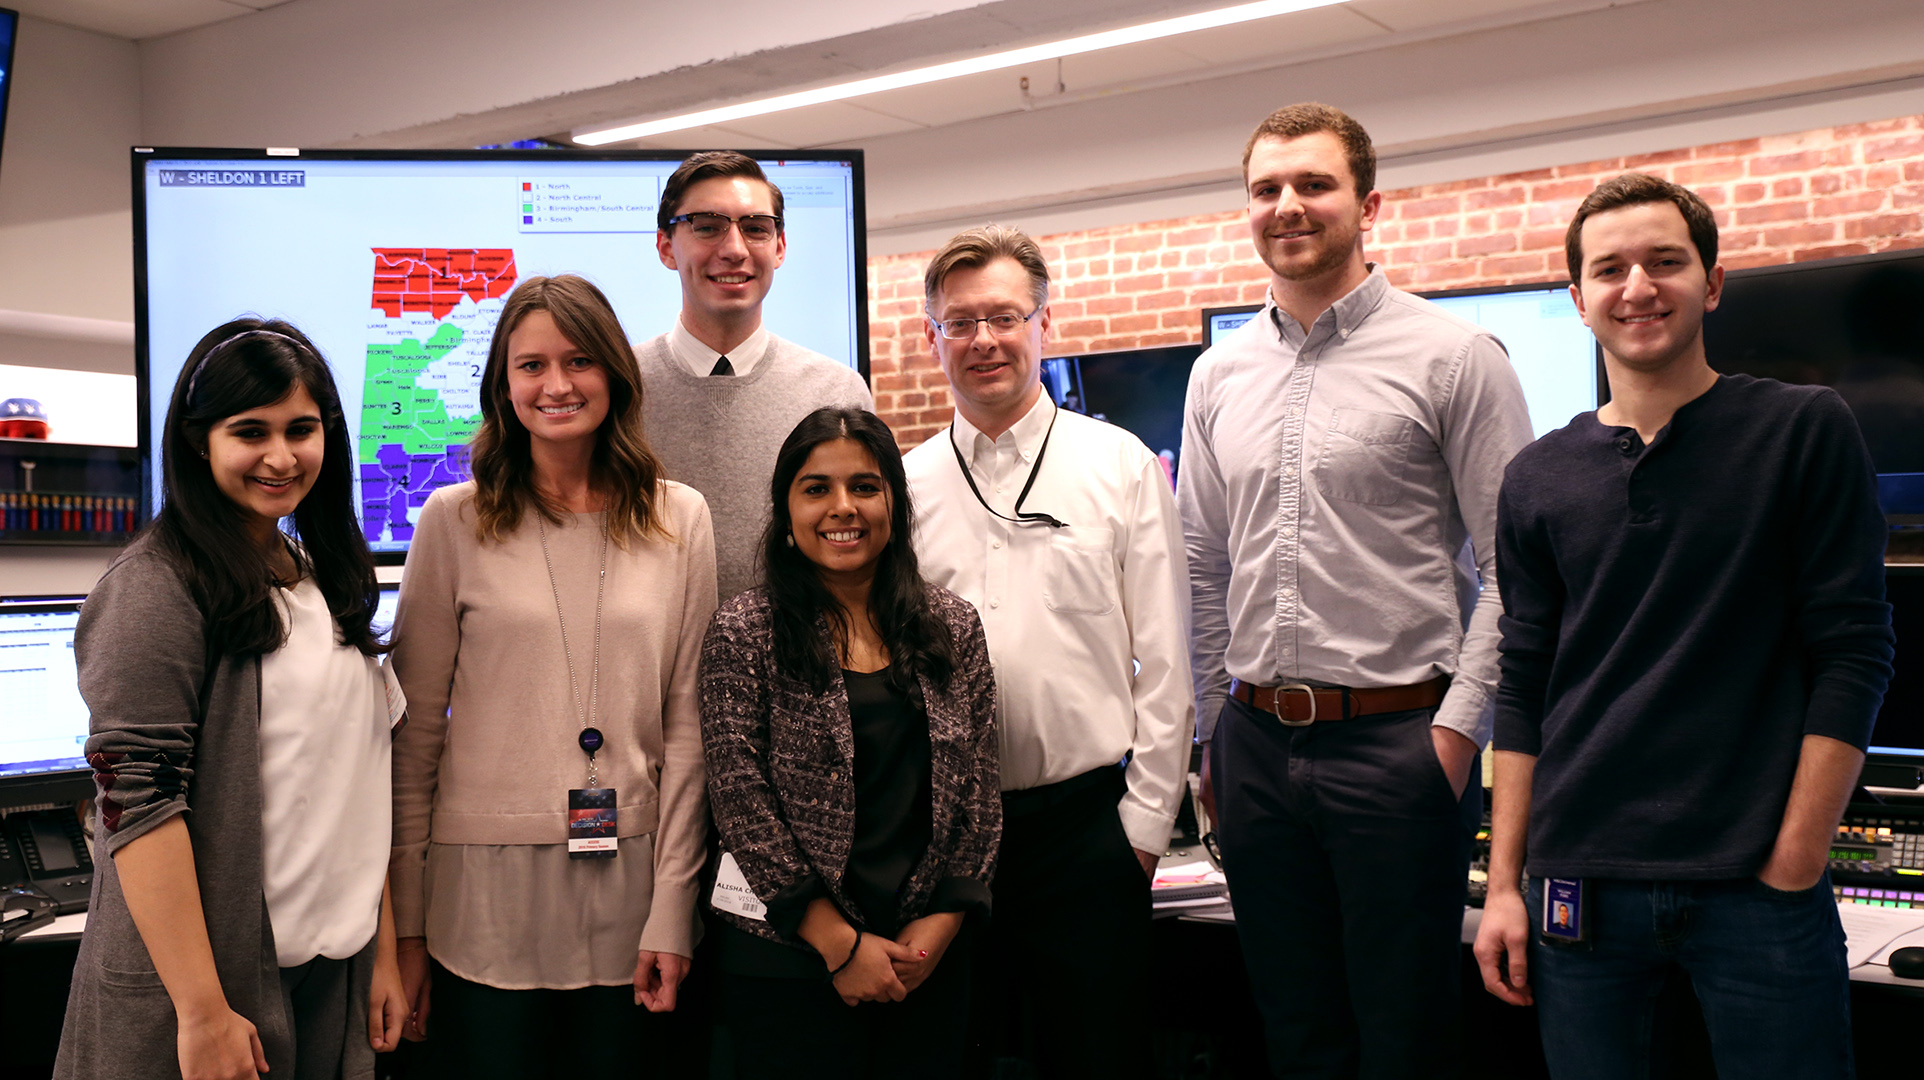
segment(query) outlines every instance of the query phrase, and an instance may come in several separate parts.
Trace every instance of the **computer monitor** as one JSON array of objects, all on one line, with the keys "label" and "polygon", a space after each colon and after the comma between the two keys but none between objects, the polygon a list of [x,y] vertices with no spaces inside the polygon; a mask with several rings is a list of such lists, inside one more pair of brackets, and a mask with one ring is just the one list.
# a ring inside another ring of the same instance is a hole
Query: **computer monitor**
[{"label": "computer monitor", "polygon": [[[363,530],[376,554],[398,563],[431,491],[466,477],[466,445],[480,421],[478,386],[496,319],[515,284],[533,275],[582,274],[604,290],[629,336],[643,342],[673,327],[681,302],[679,278],[656,254],[657,211],[663,184],[688,152],[218,150],[135,148],[132,155],[135,270],[136,372],[141,380],[140,445],[148,451],[147,510],[159,503],[159,462],[151,456],[176,379],[192,346],[212,328],[244,314],[287,319],[313,339],[334,370],[351,433]],[[860,151],[785,151],[760,163],[784,197],[785,260],[762,311],[770,331],[867,373],[866,228]]]},{"label": "computer monitor", "polygon": [[1180,345],[1154,348],[1114,351],[1048,359],[1043,362],[1042,382],[1058,406],[1113,423],[1133,433],[1161,458],[1173,486],[1180,458],[1185,395],[1191,369],[1203,350],[1199,345]]},{"label": "computer monitor", "polygon": [[1869,754],[1924,766],[1924,563],[1890,564],[1886,566],[1887,598],[1891,605],[1896,646],[1892,679],[1885,694],[1868,747]]},{"label": "computer monitor", "polygon": [[89,734],[89,713],[79,691],[73,639],[82,601],[78,597],[0,597],[0,808],[91,798],[94,786],[84,758],[84,744]]},{"label": "computer monitor", "polygon": [[1247,322],[1263,309],[1262,303],[1202,309],[1202,348],[1207,349],[1233,330]]},{"label": "computer monitor", "polygon": [[1590,329],[1582,322],[1566,284],[1550,283],[1453,290],[1421,294],[1453,314],[1485,328],[1501,339],[1521,383],[1535,437],[1564,426],[1575,416],[1597,408],[1607,387],[1600,350]]}]

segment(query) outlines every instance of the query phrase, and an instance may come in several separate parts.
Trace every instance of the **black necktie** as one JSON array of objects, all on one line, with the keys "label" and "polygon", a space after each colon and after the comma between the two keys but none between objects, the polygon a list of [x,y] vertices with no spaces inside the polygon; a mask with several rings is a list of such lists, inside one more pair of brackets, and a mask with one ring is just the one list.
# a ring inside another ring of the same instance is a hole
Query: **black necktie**
[{"label": "black necktie", "polygon": [[732,376],[734,373],[731,363],[726,356],[720,356],[716,362],[710,373],[711,376]]}]

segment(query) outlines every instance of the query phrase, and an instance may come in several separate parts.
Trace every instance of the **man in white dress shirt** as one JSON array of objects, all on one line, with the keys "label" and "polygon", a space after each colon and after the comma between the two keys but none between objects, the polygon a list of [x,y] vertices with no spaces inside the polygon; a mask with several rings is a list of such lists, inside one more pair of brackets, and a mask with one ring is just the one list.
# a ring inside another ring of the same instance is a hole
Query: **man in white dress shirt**
[{"label": "man in white dress shirt", "polygon": [[957,413],[951,427],[905,456],[918,519],[916,545],[925,576],[970,600],[980,610],[996,675],[1005,822],[981,1001],[992,1002],[991,1052],[1028,1060],[1044,1077],[1144,1075],[1147,1063],[1138,1039],[1148,998],[1149,880],[1170,833],[1182,793],[1194,718],[1186,656],[1188,581],[1173,494],[1156,456],[1127,431],[1057,407],[1041,389],[1041,352],[1050,324],[1048,270],[1034,241],[1016,229],[990,225],[958,234],[932,259],[925,276],[928,339],[952,388]]}]

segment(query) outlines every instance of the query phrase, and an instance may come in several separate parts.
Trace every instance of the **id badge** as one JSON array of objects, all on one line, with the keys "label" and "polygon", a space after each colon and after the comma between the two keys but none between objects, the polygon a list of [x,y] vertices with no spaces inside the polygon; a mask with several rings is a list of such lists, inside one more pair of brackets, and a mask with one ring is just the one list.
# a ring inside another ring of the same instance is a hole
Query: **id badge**
[{"label": "id badge", "polygon": [[1587,887],[1582,879],[1550,879],[1544,880],[1541,936],[1545,942],[1555,944],[1577,944],[1587,939]]},{"label": "id badge", "polygon": [[617,856],[617,813],[616,790],[612,788],[569,789],[568,798],[567,846],[570,859],[613,858]]},{"label": "id badge", "polygon": [[752,891],[731,852],[723,852],[719,862],[715,884],[711,892],[711,904],[715,909],[735,914],[753,921],[766,922],[766,907]]}]

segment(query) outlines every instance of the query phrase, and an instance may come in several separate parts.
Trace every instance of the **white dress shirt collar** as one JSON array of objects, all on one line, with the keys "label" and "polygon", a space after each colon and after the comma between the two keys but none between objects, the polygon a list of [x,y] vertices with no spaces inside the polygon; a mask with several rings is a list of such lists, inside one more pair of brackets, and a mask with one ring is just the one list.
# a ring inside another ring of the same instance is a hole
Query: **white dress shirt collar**
[{"label": "white dress shirt collar", "polygon": [[[1013,440],[1018,460],[1024,464],[1033,463],[1050,429],[1056,407],[1047,391],[1040,393],[1029,411],[1003,435]],[[991,467],[999,439],[991,439],[966,419],[958,408],[954,415],[953,432],[955,443],[972,467],[984,469]]]},{"label": "white dress shirt collar", "polygon": [[[668,336],[670,351],[695,375],[701,377],[709,376],[721,354],[699,340],[677,319]],[[735,376],[747,376],[767,353],[770,339],[769,331],[764,323],[727,355]]]}]

